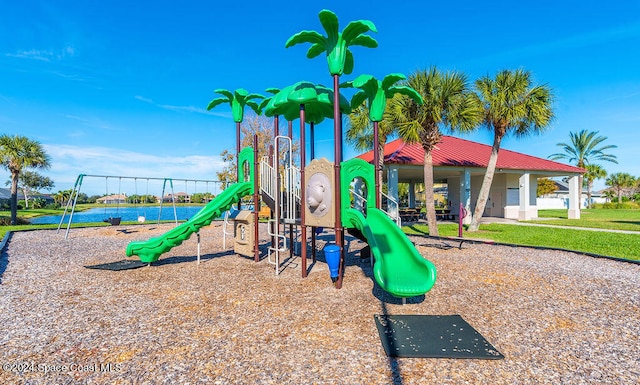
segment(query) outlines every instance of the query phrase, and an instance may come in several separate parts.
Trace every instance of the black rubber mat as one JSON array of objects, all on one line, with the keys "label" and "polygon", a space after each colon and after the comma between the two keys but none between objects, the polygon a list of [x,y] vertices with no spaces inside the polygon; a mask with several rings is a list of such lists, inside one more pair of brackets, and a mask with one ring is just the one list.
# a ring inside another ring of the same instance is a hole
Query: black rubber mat
[{"label": "black rubber mat", "polygon": [[142,267],[147,266],[147,263],[142,262],[138,260],[122,260],[118,261],[104,264],[92,265],[84,267],[91,269],[96,269],[116,271],[131,269],[134,269]]},{"label": "black rubber mat", "polygon": [[459,315],[373,315],[387,356],[393,357],[459,358],[470,359],[504,359],[503,355],[497,350]]}]

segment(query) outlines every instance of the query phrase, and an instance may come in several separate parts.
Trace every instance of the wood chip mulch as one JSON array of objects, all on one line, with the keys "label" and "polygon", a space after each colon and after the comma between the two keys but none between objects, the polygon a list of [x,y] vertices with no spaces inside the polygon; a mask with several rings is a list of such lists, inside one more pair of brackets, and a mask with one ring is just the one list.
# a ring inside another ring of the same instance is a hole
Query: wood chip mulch
[{"label": "wood chip mulch", "polygon": [[[167,232],[171,225],[118,226],[103,228],[72,229],[68,240],[54,230],[13,233],[0,260],[0,384],[639,384],[640,372],[640,265],[594,258],[574,253],[490,245],[464,244],[462,250],[428,238],[412,237],[422,255],[437,265],[438,279],[433,289],[423,297],[410,299],[406,305],[382,291],[374,282],[369,261],[358,256],[364,244],[348,236],[349,253],[342,290],[334,289],[321,251],[307,278],[301,277],[299,256],[287,261],[279,277],[266,259],[267,227],[261,227],[262,260],[258,263],[222,248],[222,225],[215,223],[201,231],[202,263],[196,264],[196,236],[166,254],[150,267],[121,271],[91,270],[83,266],[123,260],[127,243]],[[467,360],[386,357],[374,321],[373,314],[459,314],[505,356],[505,360]],[[318,249],[334,237],[328,231],[320,236]]]}]

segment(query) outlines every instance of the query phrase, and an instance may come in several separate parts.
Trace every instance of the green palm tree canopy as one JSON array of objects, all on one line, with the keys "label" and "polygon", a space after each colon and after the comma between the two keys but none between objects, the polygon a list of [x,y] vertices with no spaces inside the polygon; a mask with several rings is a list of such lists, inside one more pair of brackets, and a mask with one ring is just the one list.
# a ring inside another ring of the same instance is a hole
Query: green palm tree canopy
[{"label": "green palm tree canopy", "polygon": [[23,168],[38,168],[47,169],[50,165],[50,159],[39,142],[20,135],[2,135],[0,138],[0,165],[16,175],[22,172]]},{"label": "green palm tree canopy", "polygon": [[307,53],[307,58],[314,58],[324,52],[326,53],[327,61],[331,75],[339,75],[352,73],[354,65],[353,55],[349,47],[352,46],[363,46],[369,48],[376,48],[378,45],[377,41],[366,33],[370,31],[377,32],[375,25],[371,21],[365,20],[351,21],[342,32],[339,32],[339,26],[338,19],[335,13],[329,10],[323,9],[319,14],[320,22],[328,36],[324,36],[316,31],[302,31],[290,37],[284,46],[288,48],[297,44],[308,43],[312,44]]},{"label": "green palm tree canopy", "polygon": [[550,159],[554,160],[567,159],[569,162],[574,163],[579,167],[583,168],[596,160],[601,160],[611,162],[617,164],[617,156],[605,153],[608,149],[618,148],[614,145],[600,145],[608,138],[603,136],[598,136],[598,131],[592,131],[582,130],[576,133],[570,132],[570,143],[560,142],[556,145],[563,149],[564,153],[556,153],[549,156]]},{"label": "green palm tree canopy", "polygon": [[369,106],[369,116],[371,121],[378,122],[382,121],[387,104],[387,100],[391,98],[396,94],[402,94],[407,96],[419,104],[423,104],[422,96],[414,89],[408,86],[398,85],[400,86],[393,86],[396,82],[407,79],[405,75],[398,73],[394,73],[387,75],[381,82],[371,75],[365,74],[359,76],[352,81],[346,82],[340,85],[342,87],[353,87],[361,89],[352,97],[351,104],[351,109],[354,110],[360,106],[367,99]]},{"label": "green palm tree canopy", "polygon": [[595,164],[589,164],[585,166],[585,167],[587,171],[584,175],[584,179],[588,181],[588,183],[593,181],[597,179],[604,178],[607,176],[607,172],[602,166]]},{"label": "green palm tree canopy", "polygon": [[488,76],[482,77],[476,81],[476,87],[485,110],[484,123],[488,128],[493,130],[498,136],[502,137],[511,131],[517,136],[524,136],[541,131],[548,127],[553,118],[552,102],[553,98],[550,88],[544,85],[538,86],[532,86],[530,72],[522,70],[503,70],[496,75],[495,80]]},{"label": "green palm tree canopy", "polygon": [[[288,120],[293,120],[299,117],[300,109],[300,105],[305,104],[305,117],[307,122],[319,123],[326,118],[333,118],[333,91],[325,86],[315,84],[305,81],[301,81],[285,88],[271,98],[264,108],[265,116],[283,115]],[[342,95],[340,95],[340,108],[343,113],[350,113],[350,108],[347,99]]]},{"label": "green palm tree canopy", "polygon": [[476,128],[482,113],[482,107],[477,98],[469,91],[465,74],[457,72],[442,72],[435,67],[425,70],[418,70],[411,74],[406,82],[408,86],[420,93],[423,104],[419,105],[414,100],[403,95],[396,95],[390,100],[389,114],[400,135],[406,142],[421,143],[423,148],[431,150],[439,142],[441,135],[439,128],[445,126],[456,131],[468,131]]},{"label": "green palm tree canopy", "polygon": [[628,173],[618,172],[620,173],[615,173],[610,175],[606,180],[606,185],[612,187],[619,189],[620,188],[627,188],[632,187],[636,182],[635,177]]},{"label": "green palm tree canopy", "polygon": [[[274,96],[280,92],[280,88],[267,88],[265,91],[268,93],[272,94],[271,96],[267,96],[262,99],[259,105],[259,108],[261,112],[261,113],[266,110],[265,109],[268,104],[273,98]],[[275,115],[266,115],[270,117]]]},{"label": "green palm tree canopy", "polygon": [[223,103],[228,103],[231,107],[232,111],[232,115],[234,122],[239,123],[243,121],[244,110],[245,106],[249,106],[256,114],[260,114],[260,105],[252,99],[264,99],[264,96],[256,93],[250,93],[245,89],[241,88],[236,90],[232,93],[231,91],[224,89],[217,89],[213,92],[223,95],[225,97],[219,97],[211,100],[207,107],[208,111]]},{"label": "green palm tree canopy", "polygon": [[35,168],[46,169],[50,167],[50,159],[40,143],[24,136],[16,135],[12,136],[8,135],[0,135],[0,166],[8,169],[11,174],[11,192],[10,205],[11,217],[10,221],[11,225],[17,225],[17,195],[18,181],[24,168]]}]

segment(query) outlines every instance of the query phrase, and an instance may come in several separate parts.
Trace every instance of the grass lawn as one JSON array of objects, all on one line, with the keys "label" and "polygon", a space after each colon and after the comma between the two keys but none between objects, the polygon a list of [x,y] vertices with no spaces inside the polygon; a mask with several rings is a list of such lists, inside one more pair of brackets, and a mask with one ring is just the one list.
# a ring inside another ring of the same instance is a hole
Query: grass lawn
[{"label": "grass lawn", "polygon": [[[469,238],[489,239],[497,242],[529,246],[537,246],[548,247],[585,252],[633,260],[640,260],[640,236],[633,234],[626,234],[599,232],[583,230],[536,227],[505,224],[482,224],[479,231],[474,233],[464,232],[462,237]],[[428,227],[423,223],[410,226],[402,227],[406,233],[420,235],[428,234]],[[458,236],[458,226],[453,224],[443,224],[438,227],[441,236]]]},{"label": "grass lawn", "polygon": [[587,209],[581,211],[581,219],[567,219],[567,210],[539,210],[538,216],[546,219],[527,221],[533,223],[550,224],[564,226],[599,228],[636,231],[640,231],[640,210],[626,209]]},{"label": "grass lawn", "polygon": [[[640,260],[640,236],[633,234],[624,234],[600,232],[581,230],[523,226],[507,224],[482,224],[479,232],[473,233],[464,232],[463,236],[469,238],[489,239],[498,242],[530,246],[537,246],[559,248],[634,260]],[[596,209],[582,211],[581,220],[568,220],[566,210],[539,210],[539,217],[551,219],[528,221],[532,223],[550,224],[554,225],[640,231],[640,210]],[[50,225],[34,225],[0,226],[0,237],[4,236],[7,231],[18,231],[32,229],[46,229],[57,228],[56,224]],[[19,217],[28,218],[43,215],[60,214],[62,210],[33,209],[19,211]],[[429,232],[425,223],[402,227],[407,234],[425,235]],[[458,236],[458,226],[454,224],[441,224],[438,228],[441,236]],[[105,223],[100,222],[91,224],[72,224],[72,227],[99,226],[109,226]],[[78,205],[80,210],[93,207],[93,205]],[[138,222],[126,222],[127,226]]]}]

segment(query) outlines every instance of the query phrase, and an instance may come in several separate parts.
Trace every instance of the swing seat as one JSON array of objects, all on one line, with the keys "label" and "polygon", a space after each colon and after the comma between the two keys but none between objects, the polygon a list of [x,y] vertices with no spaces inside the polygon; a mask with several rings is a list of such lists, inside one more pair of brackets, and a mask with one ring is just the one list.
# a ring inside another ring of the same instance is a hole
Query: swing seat
[{"label": "swing seat", "polygon": [[111,224],[112,226],[119,225],[120,225],[121,221],[121,217],[110,217],[102,221]]}]

